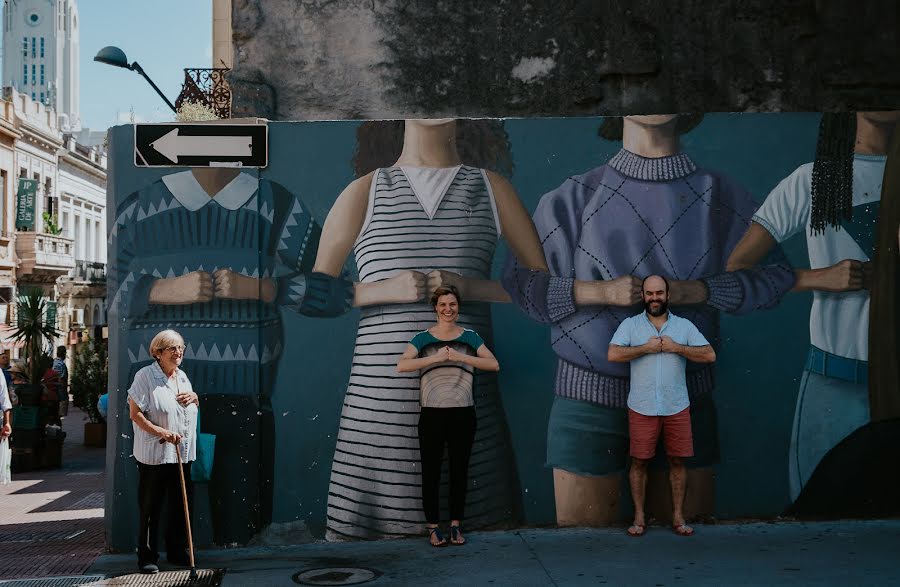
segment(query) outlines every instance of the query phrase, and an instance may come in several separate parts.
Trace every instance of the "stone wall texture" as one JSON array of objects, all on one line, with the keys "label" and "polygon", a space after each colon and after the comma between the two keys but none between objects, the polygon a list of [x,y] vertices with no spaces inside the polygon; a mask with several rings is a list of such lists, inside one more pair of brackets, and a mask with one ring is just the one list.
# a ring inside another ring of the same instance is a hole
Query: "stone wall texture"
[{"label": "stone wall texture", "polygon": [[234,94],[234,116],[257,115],[276,120],[443,117],[578,116],[588,115],[715,111],[814,111],[900,109],[900,4],[895,0],[682,0],[667,2],[650,0],[232,0],[234,67],[231,78]]}]

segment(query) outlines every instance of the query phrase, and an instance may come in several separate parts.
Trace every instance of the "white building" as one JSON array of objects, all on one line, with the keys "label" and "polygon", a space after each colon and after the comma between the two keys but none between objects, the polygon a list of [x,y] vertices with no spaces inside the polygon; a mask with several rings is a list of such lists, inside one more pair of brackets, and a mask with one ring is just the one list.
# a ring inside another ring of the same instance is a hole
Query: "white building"
[{"label": "white building", "polygon": [[30,96],[33,101],[43,103],[59,115],[59,127],[66,132],[80,129],[79,98],[79,25],[78,12],[75,0],[3,0],[3,87],[14,87],[19,92]]}]

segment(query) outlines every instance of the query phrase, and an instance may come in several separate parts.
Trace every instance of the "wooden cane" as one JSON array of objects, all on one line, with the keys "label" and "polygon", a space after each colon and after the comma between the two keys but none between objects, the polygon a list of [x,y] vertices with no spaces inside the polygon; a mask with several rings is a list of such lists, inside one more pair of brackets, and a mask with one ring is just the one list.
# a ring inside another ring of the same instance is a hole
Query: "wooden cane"
[{"label": "wooden cane", "polygon": [[194,552],[193,548],[191,526],[185,482],[180,448],[180,442],[176,449],[179,467],[178,468],[181,487],[186,528],[189,545],[190,574],[189,576],[190,580],[194,580],[198,577],[195,567]]}]

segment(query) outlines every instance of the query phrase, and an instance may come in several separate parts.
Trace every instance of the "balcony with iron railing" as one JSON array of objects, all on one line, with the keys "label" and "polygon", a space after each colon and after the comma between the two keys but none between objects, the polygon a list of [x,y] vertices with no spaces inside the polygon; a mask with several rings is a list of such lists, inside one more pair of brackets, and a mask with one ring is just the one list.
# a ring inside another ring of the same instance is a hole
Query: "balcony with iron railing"
[{"label": "balcony with iron railing", "polygon": [[52,235],[38,232],[20,231],[16,233],[15,245],[16,253],[20,261],[18,274],[22,276],[30,276],[35,279],[47,279],[52,280],[67,273],[75,267],[73,239],[57,235]]},{"label": "balcony with iron railing", "polygon": [[176,108],[181,108],[182,104],[189,102],[202,104],[211,108],[218,118],[231,118],[232,93],[225,74],[231,70],[227,68],[186,69],[182,90],[175,103]]},{"label": "balcony with iron railing", "polygon": [[76,260],[74,269],[69,272],[68,277],[76,281],[81,281],[86,282],[97,283],[106,281],[106,263],[81,260]]}]

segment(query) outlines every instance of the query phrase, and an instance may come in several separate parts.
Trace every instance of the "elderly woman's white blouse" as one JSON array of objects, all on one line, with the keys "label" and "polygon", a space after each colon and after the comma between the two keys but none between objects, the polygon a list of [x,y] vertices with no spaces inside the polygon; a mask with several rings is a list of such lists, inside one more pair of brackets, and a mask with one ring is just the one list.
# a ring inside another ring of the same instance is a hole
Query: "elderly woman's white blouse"
[{"label": "elderly woman's white blouse", "polygon": [[[176,400],[178,392],[192,392],[192,387],[186,375],[179,368],[171,379],[165,375],[157,362],[138,370],[127,395],[135,404],[149,421],[155,425],[174,432],[182,436],[180,444],[182,462],[190,462],[196,459],[196,431],[198,411],[197,406],[192,403],[182,407]],[[167,442],[160,445],[160,438],[145,431],[133,422],[134,436],[133,455],[142,464],[153,465],[177,463],[176,445]]]}]

